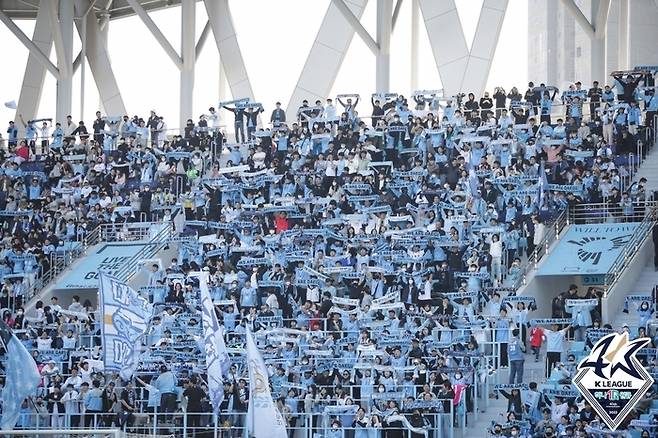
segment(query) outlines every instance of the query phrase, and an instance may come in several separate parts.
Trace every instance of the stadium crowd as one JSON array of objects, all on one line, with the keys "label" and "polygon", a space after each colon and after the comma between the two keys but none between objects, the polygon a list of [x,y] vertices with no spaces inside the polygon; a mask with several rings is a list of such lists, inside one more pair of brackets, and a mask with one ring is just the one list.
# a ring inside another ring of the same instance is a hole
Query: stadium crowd
[{"label": "stadium crowd", "polygon": [[[410,98],[391,93],[372,96],[369,108],[356,94],[303,104],[291,119],[277,102],[267,128],[259,127],[263,106],[244,100],[222,103],[234,121],[235,144],[220,127],[219,111],[212,108],[196,122],[189,120],[181,135],[170,135],[163,118],[152,111],[148,119],[97,117],[89,131],[83,121],[51,125],[49,120],[21,120],[24,137],[11,121],[2,153],[0,271],[2,317],[34,355],[43,377],[38,393],[24,403],[17,427],[146,427],[141,413],[157,413],[159,431],[174,430],[181,417],[191,429],[213,424],[205,380],[198,284],[188,273],[203,270],[210,272],[210,292],[223,325],[232,360],[218,423],[231,434],[240,435],[250,395],[242,348],[247,324],[255,331],[271,373],[271,389],[293,435],[305,428],[336,438],[420,435],[429,426],[434,437],[447,436],[450,421],[471,417],[490,394],[508,399],[508,409],[487,433],[504,437],[614,436],[570,385],[575,365],[593,341],[615,329],[601,319],[599,291],[571,288],[554,299],[550,319],[534,319],[535,301],[515,294],[524,277],[524,266],[557,214],[578,203],[605,202],[618,206],[624,221],[642,220],[645,180],[631,184],[629,153],[636,153],[638,140],[652,142],[651,129],[658,106],[650,72],[614,75],[614,86],[582,88],[579,82],[564,91],[530,82],[526,93],[496,89],[494,95],[442,97],[434,91],[419,91]],[[102,371],[100,326],[94,306],[75,297],[71,306],[63,310],[56,297],[27,308],[26,291],[49,269],[54,256],[73,247],[98,224],[114,224],[118,229],[139,221],[170,221],[178,207],[187,220],[170,244],[179,250],[172,262],[147,264],[148,281],[140,290],[155,307],[134,382]],[[641,295],[629,300],[628,311],[638,313],[638,327],[624,328],[636,336],[651,329],[654,298]],[[628,419],[647,422],[641,436],[656,436],[651,418],[652,391]],[[525,360],[544,361],[545,379],[536,383],[524,378]],[[653,373],[658,362],[646,357],[645,363]]]}]

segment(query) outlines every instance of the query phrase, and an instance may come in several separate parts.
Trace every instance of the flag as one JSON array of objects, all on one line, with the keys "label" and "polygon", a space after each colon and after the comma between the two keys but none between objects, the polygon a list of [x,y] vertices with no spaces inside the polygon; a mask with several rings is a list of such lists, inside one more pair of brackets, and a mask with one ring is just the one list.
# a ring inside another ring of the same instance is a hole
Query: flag
[{"label": "flag", "polygon": [[6,374],[4,387],[2,391],[2,416],[0,426],[0,430],[12,430],[17,422],[20,411],[20,407],[24,399],[35,393],[37,387],[41,380],[40,374],[34,359],[25,347],[11,331],[4,321],[0,320],[0,338],[5,347],[7,362],[5,366]]},{"label": "flag", "polygon": [[471,166],[470,165],[469,171],[468,182],[470,190],[471,196],[474,197],[479,197],[478,191],[479,187],[479,181],[476,173],[473,167]]},{"label": "flag", "polygon": [[545,191],[548,185],[545,169],[545,161],[541,160],[539,172],[539,203],[538,207],[541,208],[544,202]]},{"label": "flag", "polygon": [[208,381],[209,397],[215,413],[216,415],[224,398],[223,381],[223,375],[227,373],[230,365],[230,361],[224,339],[223,334],[223,328],[219,325],[215,311],[214,305],[210,296],[207,283],[208,273],[204,272],[198,273],[191,273],[190,276],[197,276],[199,280],[200,293],[202,312],[202,323],[204,335],[204,346],[205,350]]},{"label": "flag", "polygon": [[17,109],[17,105],[16,101],[12,100],[13,101],[5,102],[4,105],[5,107],[11,109]]},{"label": "flag", "polygon": [[247,428],[249,432],[249,436],[257,438],[287,438],[287,434],[284,419],[274,403],[271,393],[269,383],[268,372],[262,357],[255,344],[251,330],[247,326],[246,339],[246,346],[249,377],[249,401],[247,417]]},{"label": "flag", "polygon": [[144,298],[126,284],[117,279],[102,272],[99,272],[100,313],[102,317],[102,322],[101,326],[104,357],[104,366],[106,371],[117,371],[124,380],[130,379],[137,367],[141,348],[141,339],[148,327],[148,322],[152,315],[152,305]]}]

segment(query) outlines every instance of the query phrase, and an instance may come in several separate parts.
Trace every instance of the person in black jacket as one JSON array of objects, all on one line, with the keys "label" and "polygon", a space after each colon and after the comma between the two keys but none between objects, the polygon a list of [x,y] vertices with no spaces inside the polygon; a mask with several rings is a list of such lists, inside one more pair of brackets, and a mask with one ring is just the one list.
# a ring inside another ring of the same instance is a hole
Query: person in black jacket
[{"label": "person in black jacket", "polygon": [[467,120],[474,120],[479,114],[479,104],[475,99],[475,95],[472,93],[468,93],[468,100],[464,104],[464,115]]},{"label": "person in black jacket", "polygon": [[499,393],[505,397],[508,401],[508,405],[507,412],[514,412],[517,417],[521,416],[523,412],[523,403],[521,398],[521,394],[519,389],[512,389],[511,393],[504,390],[499,390]]},{"label": "person in black jacket", "polygon": [[231,108],[227,106],[223,106],[223,108],[233,113],[234,115],[234,127],[235,137],[236,143],[244,143],[245,139],[244,126],[244,122],[245,112],[243,107],[237,107]]},{"label": "person in black jacket", "polygon": [[380,100],[376,100],[373,98],[371,98],[371,102],[373,107],[372,112],[372,127],[376,126],[378,122],[382,119],[385,113],[384,109],[381,107],[381,103]]},{"label": "person in black jacket", "polygon": [[151,193],[150,188],[148,185],[144,187],[140,193],[141,203],[141,212],[146,213],[146,220],[150,222],[151,214],[152,192]]},{"label": "person in black jacket", "polygon": [[65,426],[65,412],[64,403],[62,402],[63,394],[59,385],[55,385],[45,399],[47,403],[47,407],[48,411],[51,415],[51,427],[54,429],[63,429]]},{"label": "person in black jacket", "polygon": [[630,72],[624,79],[623,72],[614,72],[610,75],[622,86],[623,93],[617,96],[618,100],[628,103],[634,99],[633,94],[639,83],[643,78],[644,73],[640,71],[636,72]]},{"label": "person in black jacket", "polygon": [[105,120],[101,116],[101,112],[97,110],[96,114],[96,118],[92,124],[94,135],[94,139],[98,144],[103,145],[104,136],[103,132],[105,128]]}]

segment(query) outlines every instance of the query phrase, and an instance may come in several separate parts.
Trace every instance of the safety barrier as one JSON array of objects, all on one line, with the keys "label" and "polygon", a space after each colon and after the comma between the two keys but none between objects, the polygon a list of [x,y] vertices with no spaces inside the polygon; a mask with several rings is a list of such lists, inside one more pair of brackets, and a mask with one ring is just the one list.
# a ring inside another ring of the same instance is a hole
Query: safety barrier
[{"label": "safety barrier", "polygon": [[517,289],[527,284],[528,278],[532,271],[537,269],[540,261],[543,257],[549,253],[550,246],[557,240],[559,240],[562,230],[570,224],[568,210],[562,210],[556,219],[550,224],[546,225],[545,235],[539,244],[536,245],[534,249],[525,262],[522,262],[521,269],[521,274],[517,280],[512,286]]},{"label": "safety barrier", "polygon": [[147,234],[150,238],[148,242],[145,243],[143,248],[127,261],[125,262],[123,266],[115,275],[120,281],[127,282],[140,270],[144,260],[152,258],[167,245],[170,240],[175,235],[174,224],[170,223],[152,223],[142,224],[141,230],[146,230]]},{"label": "safety barrier", "polygon": [[641,222],[647,215],[652,210],[658,207],[658,201],[632,201],[627,206],[623,206],[617,203],[604,202],[600,203],[588,203],[575,205],[569,208],[569,222],[575,224],[606,223],[631,222]]},{"label": "safety barrier", "polygon": [[604,277],[604,297],[607,297],[610,290],[614,287],[624,270],[632,260],[647,239],[652,236],[652,230],[658,219],[658,207],[654,204],[648,210],[642,221],[634,231],[633,234],[613,263]]},{"label": "safety barrier", "polygon": [[[40,413],[21,413],[17,428],[9,435],[29,435],[24,431],[34,431],[41,435],[80,435],[79,430],[86,435],[106,434],[119,437],[119,433],[137,434],[153,436],[164,435],[180,437],[199,436],[249,437],[246,412],[220,412],[217,417],[208,412],[191,412],[179,411],[172,413],[153,412],[132,414],[126,423],[118,424],[121,414],[113,413],[63,413],[55,414],[44,412],[43,406]],[[354,436],[355,431],[364,429],[351,424],[342,424],[339,430],[332,430],[332,418],[356,417],[353,413],[333,415],[327,412],[292,412],[285,415],[286,428],[290,437],[299,438],[331,437],[338,438]],[[465,437],[466,419],[458,412],[465,409],[462,403],[454,407],[452,399],[437,399],[447,403],[438,403],[449,407],[446,411],[422,413],[423,424],[408,424],[424,431],[428,438],[454,438],[457,430],[461,430],[461,436]],[[400,417],[391,416],[390,413],[373,411],[381,421],[378,426],[369,426],[368,428],[390,433],[400,433],[406,438],[413,438],[413,432],[403,423],[394,424]],[[401,414],[408,420],[412,419],[412,412]]]}]

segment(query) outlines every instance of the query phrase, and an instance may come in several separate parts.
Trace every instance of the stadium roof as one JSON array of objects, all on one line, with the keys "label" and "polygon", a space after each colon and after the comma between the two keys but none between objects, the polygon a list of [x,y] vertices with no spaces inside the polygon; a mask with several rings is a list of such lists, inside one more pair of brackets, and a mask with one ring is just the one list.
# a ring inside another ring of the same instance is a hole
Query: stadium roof
[{"label": "stadium roof", "polygon": [[[0,0],[0,9],[12,19],[36,19],[40,1],[38,0]],[[109,13],[110,19],[118,19],[134,15],[135,13],[126,0],[96,0],[93,7],[94,11],[99,14]],[[146,11],[152,11],[180,5],[180,0],[137,0]]]}]

